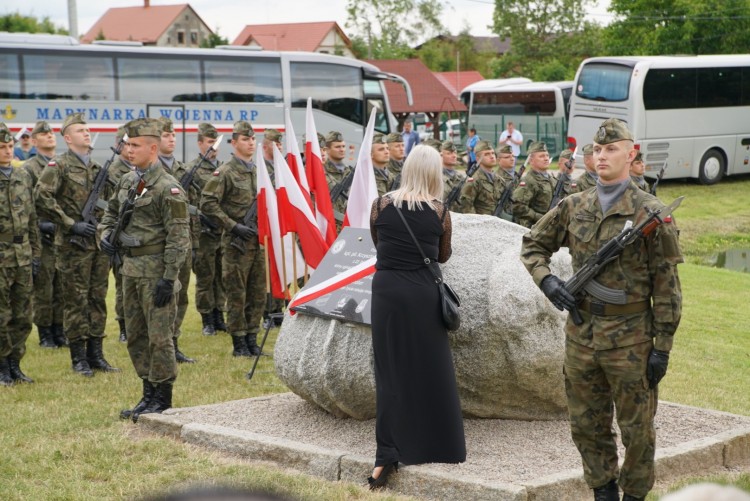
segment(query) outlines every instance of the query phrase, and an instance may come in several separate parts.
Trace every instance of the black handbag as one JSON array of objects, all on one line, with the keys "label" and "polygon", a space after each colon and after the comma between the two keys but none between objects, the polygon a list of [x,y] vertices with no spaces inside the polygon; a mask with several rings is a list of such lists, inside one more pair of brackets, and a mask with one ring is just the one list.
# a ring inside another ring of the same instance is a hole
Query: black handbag
[{"label": "black handbag", "polygon": [[412,238],[422,257],[425,264],[431,272],[438,287],[441,304],[442,319],[445,326],[449,331],[456,331],[460,326],[460,299],[458,295],[448,284],[443,281],[442,273],[437,262],[433,262],[426,256],[421,247],[413,232],[400,209],[394,206]]}]

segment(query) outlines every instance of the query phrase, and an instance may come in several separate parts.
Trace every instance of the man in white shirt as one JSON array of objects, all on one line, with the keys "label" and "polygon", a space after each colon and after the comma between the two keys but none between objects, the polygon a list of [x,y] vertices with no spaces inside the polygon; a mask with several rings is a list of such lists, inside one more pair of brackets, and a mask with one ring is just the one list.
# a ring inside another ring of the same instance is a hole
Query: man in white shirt
[{"label": "man in white shirt", "polygon": [[509,121],[507,125],[507,129],[501,133],[499,140],[499,146],[508,145],[511,147],[513,156],[517,158],[520,154],[520,146],[523,142],[523,136],[519,131],[515,129],[514,122]]}]

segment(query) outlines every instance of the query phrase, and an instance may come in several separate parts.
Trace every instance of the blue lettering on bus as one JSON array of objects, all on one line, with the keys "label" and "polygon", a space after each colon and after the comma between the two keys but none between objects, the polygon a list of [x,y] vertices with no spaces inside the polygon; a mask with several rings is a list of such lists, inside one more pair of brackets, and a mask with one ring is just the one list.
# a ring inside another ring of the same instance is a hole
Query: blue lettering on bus
[{"label": "blue lettering on bus", "polygon": [[192,111],[192,120],[196,121],[200,121],[201,119],[201,115],[200,110],[196,109],[195,109],[193,110]]},{"label": "blue lettering on bus", "polygon": [[37,108],[37,120],[49,120],[49,109],[47,108]]},{"label": "blue lettering on bus", "polygon": [[141,109],[139,112],[138,118],[140,119],[142,118],[146,118],[145,110]]},{"label": "blue lettering on bus", "polygon": [[202,120],[205,121],[211,121],[211,110],[203,110],[203,116]]},{"label": "blue lettering on bus", "polygon": [[250,111],[251,115],[251,121],[255,121],[258,115],[258,111],[256,110],[252,110]]},{"label": "blue lettering on bus", "polygon": [[108,112],[110,111],[105,108],[103,111],[101,118],[101,120],[111,120],[110,113]]},{"label": "blue lettering on bus", "polygon": [[242,120],[247,121],[247,111],[243,110],[240,110],[240,119],[238,120]]},{"label": "blue lettering on bus", "polygon": [[231,110],[228,110],[224,118],[224,120],[229,122],[233,122],[234,120],[233,114]]},{"label": "blue lettering on bus", "polygon": [[222,110],[214,110],[214,115],[213,121],[217,121],[218,122],[222,121]]},{"label": "blue lettering on bus", "polygon": [[184,112],[182,109],[178,109],[174,111],[174,120],[176,121],[180,121],[184,120]]},{"label": "blue lettering on bus", "polygon": [[114,109],[113,112],[113,116],[114,120],[118,120],[118,121],[122,120],[122,110],[118,109]]},{"label": "blue lettering on bus", "polygon": [[61,114],[59,109],[55,109],[54,115],[53,116],[53,120],[62,120],[62,114]]},{"label": "blue lettering on bus", "polygon": [[125,119],[129,121],[134,119],[133,112],[135,110],[131,109],[126,109],[125,112]]},{"label": "blue lettering on bus", "polygon": [[[36,111],[36,120],[48,120],[61,121],[69,114],[77,112],[85,112],[87,120],[114,121],[128,121],[138,118],[146,118],[145,108],[109,108],[105,107],[97,108],[62,108],[38,107]],[[260,113],[256,110],[247,110],[215,109],[213,110],[160,108],[159,115],[177,121],[185,121],[183,120],[214,122],[235,122],[235,112],[238,111],[239,120],[255,121]]]},{"label": "blue lettering on bus", "polygon": [[89,120],[97,120],[98,118],[98,112],[99,110],[95,108],[89,108],[86,117]]}]

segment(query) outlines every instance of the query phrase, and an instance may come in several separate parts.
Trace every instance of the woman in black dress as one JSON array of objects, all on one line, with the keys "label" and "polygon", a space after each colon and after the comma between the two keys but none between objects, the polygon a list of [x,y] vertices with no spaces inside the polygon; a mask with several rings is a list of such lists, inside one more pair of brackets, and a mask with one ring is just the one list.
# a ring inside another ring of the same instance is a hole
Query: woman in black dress
[{"label": "woman in black dress", "polygon": [[416,146],[403,165],[401,188],[378,199],[372,205],[370,224],[372,237],[377,249],[377,264],[372,286],[372,335],[376,389],[376,436],[377,448],[374,472],[368,480],[371,488],[382,487],[398,464],[457,463],[465,461],[466,453],[462,415],[456,385],[453,361],[446,330],[441,319],[439,293],[433,277],[397,211],[399,207],[427,256],[433,261],[446,262],[451,254],[451,216],[440,200],[443,190],[441,157],[434,149],[427,146]]}]

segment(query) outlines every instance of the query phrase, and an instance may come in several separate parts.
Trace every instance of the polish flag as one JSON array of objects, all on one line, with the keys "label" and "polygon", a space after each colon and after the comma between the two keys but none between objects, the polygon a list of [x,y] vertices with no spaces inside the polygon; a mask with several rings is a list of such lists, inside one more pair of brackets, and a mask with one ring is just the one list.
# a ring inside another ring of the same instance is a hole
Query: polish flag
[{"label": "polish flag", "polygon": [[320,232],[310,207],[283,156],[274,144],[274,157],[275,177],[279,211],[279,217],[284,220],[285,231],[296,231],[306,261],[312,268],[317,268],[329,248]]},{"label": "polish flag", "polygon": [[261,148],[258,148],[256,164],[257,174],[257,219],[259,244],[264,246],[268,257],[269,272],[272,296],[280,299],[285,297],[281,271],[283,267],[281,256],[281,234],[279,224],[278,211],[276,194],[266,167]]},{"label": "polish flag", "polygon": [[340,288],[355,282],[374,273],[375,269],[376,257],[373,257],[355,266],[328,279],[313,287],[309,287],[299,292],[288,305],[288,310],[293,314],[292,308],[306,303]]},{"label": "polish flag", "polygon": [[378,196],[377,188],[371,156],[371,152],[375,121],[378,109],[373,107],[360,149],[355,171],[353,178],[343,225],[358,228],[370,229],[370,215],[372,203]]},{"label": "polish flag", "polygon": [[310,197],[310,190],[304,164],[302,161],[291,119],[288,107],[285,111],[285,146],[287,163],[304,196],[305,196],[311,208],[313,207]]},{"label": "polish flag", "polygon": [[332,245],[336,238],[336,228],[333,208],[323,165],[322,158],[312,111],[311,97],[307,99],[305,155],[307,180],[310,192],[315,201],[315,213],[318,226],[328,245]]}]

